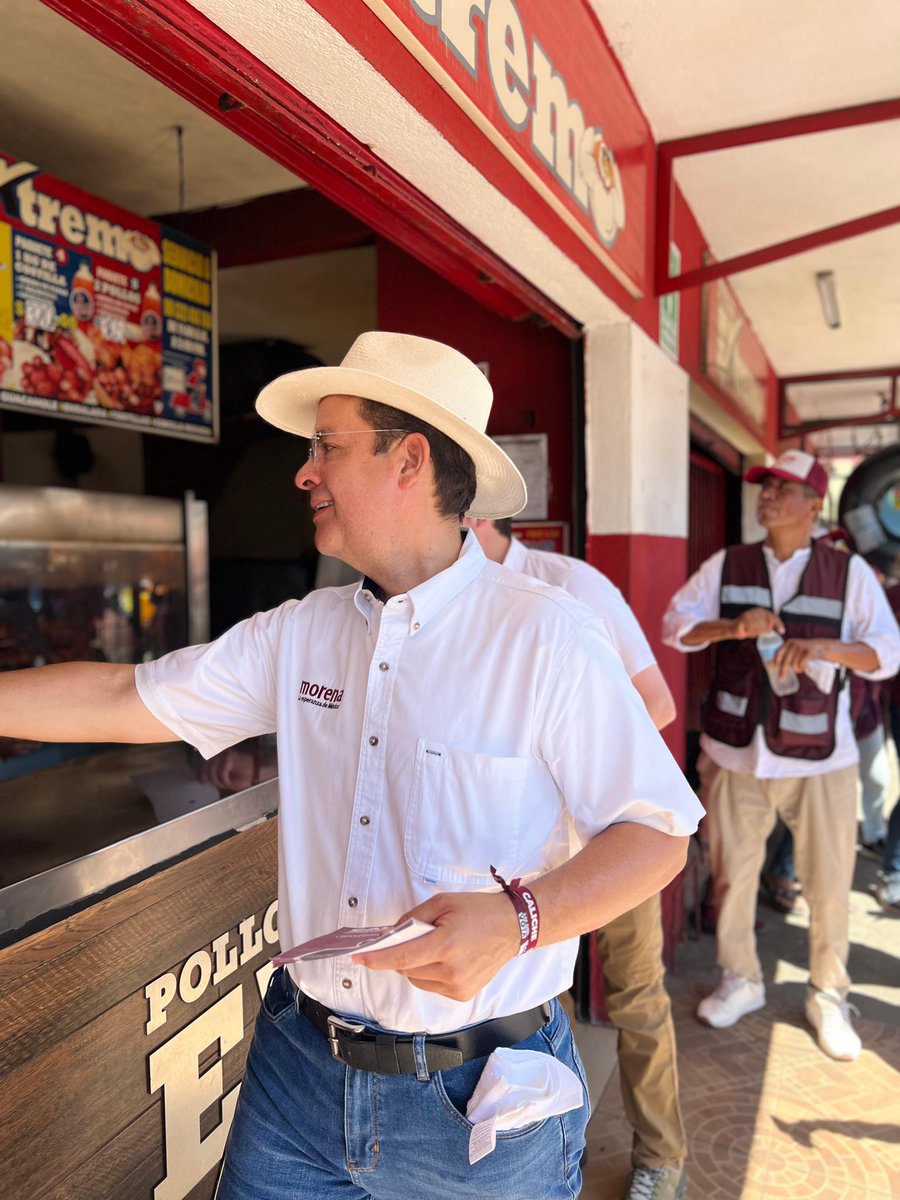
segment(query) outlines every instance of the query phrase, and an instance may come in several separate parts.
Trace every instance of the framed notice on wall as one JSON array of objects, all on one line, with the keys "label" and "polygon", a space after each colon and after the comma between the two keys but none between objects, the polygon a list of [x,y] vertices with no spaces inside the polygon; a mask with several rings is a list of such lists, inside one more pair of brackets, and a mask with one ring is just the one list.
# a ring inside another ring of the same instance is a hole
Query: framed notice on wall
[{"label": "framed notice on wall", "polygon": [[547,519],[549,490],[548,436],[544,434],[495,436],[494,440],[506,453],[521,473],[526,485],[528,497],[526,507],[517,516],[518,520],[543,521]]},{"label": "framed notice on wall", "polygon": [[45,174],[35,164],[0,154],[0,407],[84,422],[129,427],[145,432],[212,442],[218,439],[216,324],[216,264],[214,251],[173,230],[130,213]]}]

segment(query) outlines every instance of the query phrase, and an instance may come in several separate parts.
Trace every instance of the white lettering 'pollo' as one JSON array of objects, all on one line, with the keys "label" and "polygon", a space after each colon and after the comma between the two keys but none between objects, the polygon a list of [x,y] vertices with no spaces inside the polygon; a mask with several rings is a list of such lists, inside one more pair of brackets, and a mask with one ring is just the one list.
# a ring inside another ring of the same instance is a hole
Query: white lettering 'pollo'
[{"label": "white lettering 'pollo'", "polygon": [[254,914],[241,921],[235,929],[226,931],[214,939],[209,947],[200,947],[188,957],[178,972],[167,972],[145,986],[145,997],[148,1003],[148,1020],[144,1029],[147,1036],[166,1024],[168,1007],[178,995],[185,1004],[195,1004],[211,986],[216,987],[230,975],[263,952],[264,945],[273,945],[278,941],[277,922],[277,900],[273,900],[265,911],[260,927]]}]

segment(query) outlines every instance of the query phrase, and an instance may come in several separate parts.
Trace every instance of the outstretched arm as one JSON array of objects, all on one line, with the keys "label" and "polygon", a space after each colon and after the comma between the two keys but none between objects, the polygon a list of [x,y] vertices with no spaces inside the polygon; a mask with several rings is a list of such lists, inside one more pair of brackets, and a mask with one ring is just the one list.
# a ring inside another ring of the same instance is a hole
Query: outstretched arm
[{"label": "outstretched arm", "polygon": [[135,686],[133,665],[92,662],[56,664],[30,669],[0,673],[0,735],[22,739],[57,742],[111,742],[144,743],[174,741],[177,737],[150,713],[141,700]]},{"label": "outstretched arm", "polygon": [[[684,866],[688,839],[631,822],[621,822],[608,827],[566,863],[529,884],[541,912],[540,945],[553,944],[599,928],[662,889]],[[373,970],[393,970],[407,977],[414,986],[464,1001],[476,995],[519,950],[519,930],[515,907],[503,892],[489,893],[442,893],[405,914],[436,925],[436,931],[397,947],[354,956],[354,961]]]}]

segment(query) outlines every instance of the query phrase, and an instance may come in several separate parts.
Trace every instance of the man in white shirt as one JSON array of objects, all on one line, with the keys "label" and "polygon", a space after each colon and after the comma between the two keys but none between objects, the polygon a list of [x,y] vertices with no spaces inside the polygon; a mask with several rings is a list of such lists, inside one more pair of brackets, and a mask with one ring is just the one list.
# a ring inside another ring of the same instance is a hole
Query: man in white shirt
[{"label": "man in white shirt", "polygon": [[[617,1051],[624,1108],[633,1130],[632,1173],[623,1200],[680,1200],[685,1190],[686,1137],[679,1105],[675,1034],[665,980],[660,898],[658,893],[595,932],[604,976],[606,1008],[618,1032]],[[627,673],[658,730],[675,719],[675,703],[643,631],[618,588],[599,571],[583,561],[562,554],[530,549],[512,535],[512,520],[467,519],[463,524],[474,531],[487,557],[507,568],[558,586],[590,607],[603,621]]]},{"label": "man in white shirt", "polygon": [[481,1129],[494,1150],[470,1164],[469,1100],[490,1052],[509,1045],[548,1056],[538,1102],[563,1065],[580,1072],[567,1023],[554,997],[570,984],[578,938],[656,893],[680,869],[700,808],[661,742],[597,619],[573,598],[487,562],[474,536],[459,534],[466,511],[493,518],[513,514],[525,504],[524,483],[510,460],[485,435],[492,391],[478,367],[446,345],[405,335],[371,332],[358,338],[340,366],[294,372],[265,387],[256,404],[265,420],[310,439],[310,455],[295,481],[310,496],[318,549],[352,564],[364,577],[358,585],[322,590],[241,623],[210,645],[188,648],[135,668],[69,663],[0,677],[4,734],[60,740],[190,741],[206,758],[250,736],[277,730],[279,761],[279,932],[283,947],[299,944],[339,926],[366,927],[413,916],[436,927],[417,941],[371,953],[292,963],[274,974],[260,1012],[225,1156],[217,1200],[281,1200],[285,1197],[559,1197],[578,1194],[587,1107],[543,1110],[522,1128]]},{"label": "man in white shirt", "polygon": [[[827,473],[811,454],[789,450],[770,467],[753,467],[744,478],[761,486],[756,517],[767,533],[764,543],[733,547],[711,556],[671,600],[663,622],[664,642],[685,652],[718,643],[715,677],[705,706],[701,769],[717,907],[717,960],[724,973],[717,989],[698,1006],[698,1018],[716,1028],[725,1027],[765,1005],[765,994],[754,934],[756,894],[767,838],[779,814],[794,834],[797,869],[810,910],[810,979],[805,1012],[823,1051],[838,1060],[856,1060],[861,1044],[849,1018],[847,969],[849,896],[855,855],[857,749],[849,713],[849,688],[843,685],[847,670],[876,681],[894,674],[900,657],[900,640],[883,592],[866,563],[810,536],[827,487]],[[784,637],[767,674],[755,640],[774,631]]]}]

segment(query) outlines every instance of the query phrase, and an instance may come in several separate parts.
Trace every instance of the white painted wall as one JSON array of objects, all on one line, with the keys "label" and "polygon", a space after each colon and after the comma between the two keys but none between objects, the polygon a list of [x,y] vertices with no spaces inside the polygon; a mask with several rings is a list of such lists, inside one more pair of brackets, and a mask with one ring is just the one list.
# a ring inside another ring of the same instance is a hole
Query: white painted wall
[{"label": "white painted wall", "polygon": [[194,6],[316,104],[589,330],[586,342],[587,394],[588,532],[647,533],[684,537],[687,531],[688,441],[687,378],[550,239],[492,185],[309,5],[299,0],[264,3],[260,0],[194,0]]},{"label": "white painted wall", "polygon": [[587,333],[585,374],[588,403],[588,530],[593,534],[632,533],[687,537],[689,465],[689,429],[688,376],[643,331],[628,321],[612,326],[599,326]]},{"label": "white painted wall", "polygon": [[623,314],[565,254],[446,141],[441,134],[320,16],[303,0],[194,0],[193,5],[343,126],[566,311],[586,326],[621,319]]}]

